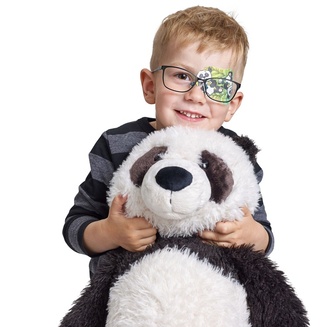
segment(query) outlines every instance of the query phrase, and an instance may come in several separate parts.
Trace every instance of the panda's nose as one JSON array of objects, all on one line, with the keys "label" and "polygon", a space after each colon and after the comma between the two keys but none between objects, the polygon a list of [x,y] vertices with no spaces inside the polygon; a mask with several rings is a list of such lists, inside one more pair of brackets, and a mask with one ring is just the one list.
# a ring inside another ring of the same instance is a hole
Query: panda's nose
[{"label": "panda's nose", "polygon": [[157,174],[155,178],[158,185],[165,189],[173,191],[178,191],[184,188],[192,183],[193,178],[191,173],[183,168],[175,166],[171,166],[169,167],[165,167],[160,170]]}]

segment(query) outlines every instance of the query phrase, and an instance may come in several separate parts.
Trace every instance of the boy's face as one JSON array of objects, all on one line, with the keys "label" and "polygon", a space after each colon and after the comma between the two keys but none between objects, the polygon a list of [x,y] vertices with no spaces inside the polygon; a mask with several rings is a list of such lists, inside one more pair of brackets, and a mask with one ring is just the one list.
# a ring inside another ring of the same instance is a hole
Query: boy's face
[{"label": "boy's face", "polygon": [[[161,70],[153,73],[144,68],[141,73],[141,78],[144,95],[146,101],[151,104],[155,104],[156,118],[156,129],[177,125],[185,125],[199,128],[216,130],[225,122],[229,121],[240,105],[243,97],[242,92],[237,92],[233,100],[228,103],[223,103],[212,100],[204,93],[200,86],[195,86],[189,91],[184,93],[180,93],[167,89],[163,84],[162,77],[163,71]],[[197,43],[183,48],[170,45],[164,55],[159,65],[168,65],[180,67],[185,69],[197,76],[202,71],[207,67],[212,67],[222,69],[227,72],[234,69],[231,66],[232,55],[230,51],[218,52],[213,52],[205,51],[201,53],[196,52]]]}]

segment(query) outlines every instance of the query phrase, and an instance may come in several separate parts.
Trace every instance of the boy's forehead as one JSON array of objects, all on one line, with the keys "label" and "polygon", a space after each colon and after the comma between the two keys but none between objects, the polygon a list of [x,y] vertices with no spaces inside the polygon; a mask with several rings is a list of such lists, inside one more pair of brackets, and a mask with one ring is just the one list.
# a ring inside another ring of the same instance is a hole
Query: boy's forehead
[{"label": "boy's forehead", "polygon": [[170,65],[181,66],[197,74],[199,72],[209,66],[218,68],[223,69],[228,69],[233,71],[237,70],[237,59],[234,52],[230,49],[225,50],[211,49],[210,48],[199,51],[199,45],[195,43],[192,44],[180,45],[175,42],[170,42],[164,50],[162,51],[159,65]]}]

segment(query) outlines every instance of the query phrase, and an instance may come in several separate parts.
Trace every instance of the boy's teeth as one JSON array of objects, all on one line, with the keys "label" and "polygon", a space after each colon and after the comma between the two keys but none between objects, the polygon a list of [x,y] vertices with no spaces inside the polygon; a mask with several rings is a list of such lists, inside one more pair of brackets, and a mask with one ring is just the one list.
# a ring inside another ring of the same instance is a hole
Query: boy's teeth
[{"label": "boy's teeth", "polygon": [[202,116],[203,115],[188,113],[190,112],[180,111],[180,113],[185,115],[186,116],[190,118],[201,118]]}]

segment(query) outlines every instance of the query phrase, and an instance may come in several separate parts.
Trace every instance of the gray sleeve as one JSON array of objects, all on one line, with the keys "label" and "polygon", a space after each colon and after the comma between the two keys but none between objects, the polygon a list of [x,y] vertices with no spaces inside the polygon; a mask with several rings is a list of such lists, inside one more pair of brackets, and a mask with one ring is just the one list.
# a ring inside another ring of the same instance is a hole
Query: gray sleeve
[{"label": "gray sleeve", "polygon": [[[267,257],[269,255],[270,255],[274,248],[274,236],[272,230],[271,225],[268,219],[267,220],[267,215],[262,197],[262,194],[260,199],[258,207],[254,213],[253,217],[257,222],[261,223],[267,232],[269,236],[269,242],[265,253]],[[263,171],[259,165],[256,165],[255,169],[258,182],[259,184],[262,180],[263,178]]]}]

